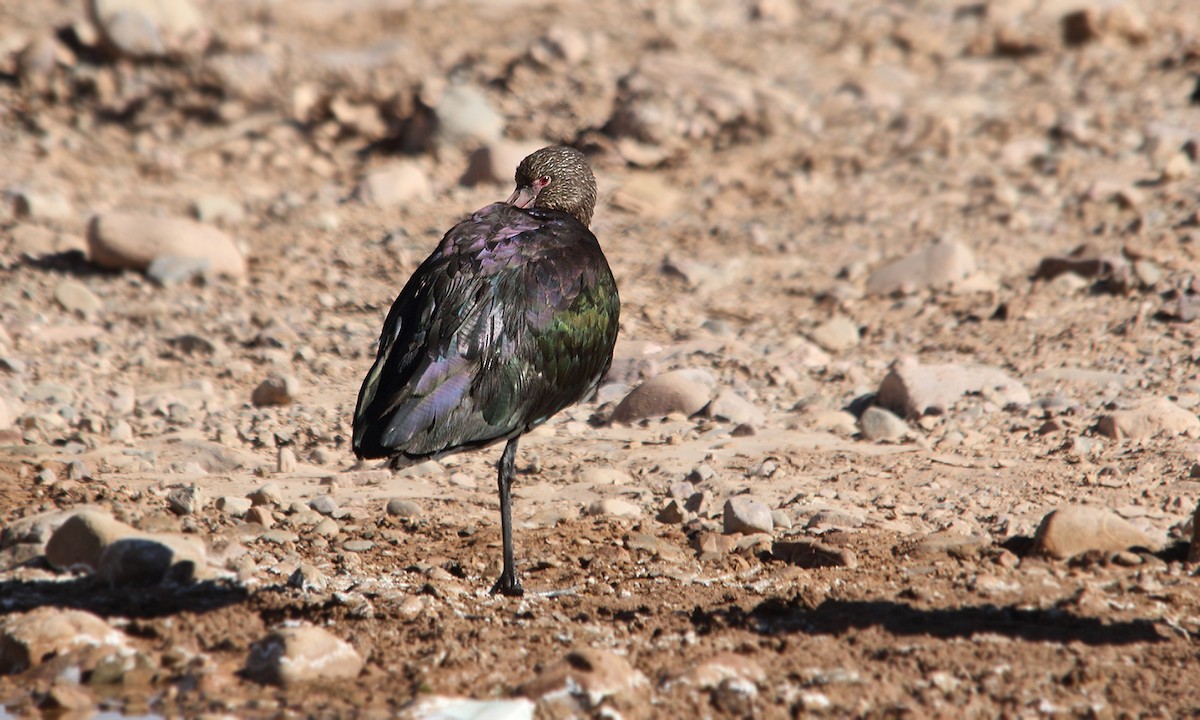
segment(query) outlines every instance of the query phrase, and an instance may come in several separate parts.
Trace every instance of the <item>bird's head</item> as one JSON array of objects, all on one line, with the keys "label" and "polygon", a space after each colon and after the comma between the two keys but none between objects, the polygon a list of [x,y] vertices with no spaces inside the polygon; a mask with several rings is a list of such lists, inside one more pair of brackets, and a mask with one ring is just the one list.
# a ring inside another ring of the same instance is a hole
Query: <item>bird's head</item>
[{"label": "bird's head", "polygon": [[597,190],[594,176],[584,155],[577,150],[564,146],[550,146],[536,151],[525,158],[519,165],[515,173],[516,189],[507,202],[521,208],[533,207],[563,211],[576,217],[585,227],[589,225],[594,210]]}]

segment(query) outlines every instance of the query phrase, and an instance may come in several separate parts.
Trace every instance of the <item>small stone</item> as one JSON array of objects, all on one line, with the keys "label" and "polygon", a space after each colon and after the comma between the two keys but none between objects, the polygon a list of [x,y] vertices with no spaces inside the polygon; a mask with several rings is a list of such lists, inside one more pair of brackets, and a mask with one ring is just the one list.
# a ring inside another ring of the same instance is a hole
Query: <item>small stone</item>
[{"label": "small stone", "polygon": [[207,224],[221,224],[230,225],[239,224],[244,221],[245,213],[243,206],[238,202],[224,195],[205,195],[195,200],[192,205],[192,211],[198,221]]},{"label": "small stone", "polygon": [[242,517],[252,508],[252,502],[249,498],[228,496],[222,496],[217,499],[216,504],[217,509],[230,515],[236,517]]},{"label": "small stone", "polygon": [[93,217],[89,224],[87,235],[88,254],[91,261],[108,268],[146,270],[155,259],[166,256],[207,259],[212,273],[240,277],[247,273],[245,260],[230,237],[218,229],[197,223],[190,219],[114,213],[105,213]]},{"label": "small stone", "polygon": [[830,352],[841,352],[856,347],[860,341],[860,335],[858,325],[845,316],[837,315],[819,325],[809,333],[809,337],[822,348]]},{"label": "small stone", "polygon": [[624,657],[598,648],[579,648],[568,653],[562,661],[551,666],[534,679],[519,688],[518,694],[537,701],[537,716],[555,718],[613,716],[631,717],[648,706],[649,680]]},{"label": "small stone", "polygon": [[655,518],[660,522],[671,524],[679,524],[687,521],[688,513],[684,509],[681,502],[676,499],[672,499],[668,503],[658,514]]},{"label": "small stone", "polygon": [[163,288],[181,284],[188,283],[207,276],[212,265],[211,260],[207,258],[182,257],[173,255],[162,255],[151,261],[145,271],[146,276]]},{"label": "small stone", "polygon": [[1144,532],[1111,511],[1103,508],[1072,505],[1056,509],[1045,516],[1037,529],[1031,554],[1048,556],[1059,559],[1067,559],[1088,551],[1115,552],[1134,548],[1157,549],[1158,544]]},{"label": "small stone", "polygon": [[389,516],[409,518],[421,516],[422,512],[420,505],[413,501],[401,498],[391,498],[386,505],[386,511]]},{"label": "small stone", "polygon": [[894,442],[899,440],[909,433],[910,429],[906,423],[894,414],[885,409],[873,406],[865,411],[859,421],[863,437],[874,442]]},{"label": "small stone", "polygon": [[774,509],[772,512],[772,519],[774,526],[785,530],[790,529],[793,527],[792,517],[785,511],[781,509]]},{"label": "small stone", "polygon": [[26,191],[18,191],[14,198],[14,214],[19,218],[41,221],[63,221],[70,220],[74,214],[70,201],[58,194],[37,193]]},{"label": "small stone", "polygon": [[505,126],[504,117],[495,110],[487,96],[475,86],[463,84],[452,84],[444,90],[436,108],[439,141],[453,145],[480,146],[499,142]]},{"label": "small stone", "polygon": [[262,381],[254,390],[251,397],[252,404],[261,407],[268,406],[287,405],[294,401],[299,389],[299,381],[292,376],[272,376]]},{"label": "small stone", "polygon": [[603,516],[636,519],[641,517],[642,511],[640,507],[627,501],[615,498],[605,498],[592,502],[587,508],[585,514],[591,516]]},{"label": "small stone", "polygon": [[178,515],[189,515],[199,513],[208,503],[207,493],[199,486],[193,484],[188,486],[172,488],[168,493],[167,500],[169,508]]},{"label": "small stone", "polygon": [[274,483],[268,483],[261,486],[247,496],[255,506],[267,505],[280,506],[283,502],[281,489]]},{"label": "small stone", "polygon": [[19,674],[51,658],[84,648],[102,648],[108,652],[95,655],[96,662],[106,655],[126,655],[134,653],[126,636],[100,618],[88,612],[45,606],[23,613],[6,614],[0,624],[0,675]]},{"label": "small stone", "polygon": [[95,317],[103,309],[103,305],[99,298],[94,294],[84,284],[71,280],[63,280],[55,287],[54,296],[59,305],[69,312],[76,313],[85,318]]},{"label": "small stone", "polygon": [[255,523],[267,529],[273,527],[275,521],[272,512],[264,506],[255,506],[246,511],[244,519],[248,523]]},{"label": "small stone", "polygon": [[869,294],[884,295],[896,292],[911,293],[922,289],[943,287],[965,279],[976,271],[975,255],[965,246],[955,241],[942,240],[929,247],[876,269],[867,279],[866,290]]},{"label": "small stone", "polygon": [[375,547],[375,543],[369,540],[363,539],[359,539],[357,540],[348,540],[342,544],[342,548],[347,551],[356,553],[367,552]]},{"label": "small stone", "polygon": [[340,532],[339,524],[331,518],[324,518],[313,527],[311,532],[319,536],[329,539],[337,537]]},{"label": "small stone", "polygon": [[632,481],[628,473],[609,467],[598,467],[593,466],[582,469],[577,478],[577,482],[593,486],[627,485]]},{"label": "small stone", "polygon": [[246,676],[261,683],[289,686],[314,680],[354,679],[363,668],[363,660],[352,646],[324,629],[310,626],[280,628],[252,646],[245,667]]},{"label": "small stone", "polygon": [[327,588],[328,582],[323,573],[313,565],[303,562],[288,578],[288,585],[303,591],[322,592]]},{"label": "small stone", "polygon": [[357,193],[360,200],[377,207],[387,209],[410,203],[426,202],[431,199],[433,194],[432,187],[425,171],[414,161],[404,161],[370,172],[359,184]]},{"label": "small stone", "polygon": [[[192,49],[201,50],[206,46],[209,34],[201,14],[191,0],[88,0],[90,15],[108,44],[116,50],[130,57],[159,57]],[[134,34],[125,26],[135,24],[143,26],[139,34]]]},{"label": "small stone", "polygon": [[330,495],[319,495],[308,501],[307,506],[322,515],[328,516],[334,513],[339,508],[336,502]]},{"label": "small stone", "polygon": [[297,459],[294,451],[290,447],[284,446],[278,449],[277,458],[277,472],[287,474],[296,472],[297,468]]},{"label": "small stone", "polygon": [[857,559],[854,552],[846,548],[833,547],[820,543],[808,541],[777,541],[772,544],[771,552],[772,556],[779,560],[802,568],[811,569],[825,567],[843,567],[852,568],[857,567]]},{"label": "small stone", "polygon": [[729,388],[723,388],[704,410],[705,415],[714,419],[743,425],[761,423],[764,417],[764,413],[752,403],[746,400]]},{"label": "small stone", "polygon": [[1152,398],[1129,410],[1116,411],[1099,419],[1098,429],[1101,434],[1114,439],[1142,439],[1161,435],[1168,437],[1182,435],[1193,437],[1200,437],[1200,419],[1193,413],[1180,407],[1166,398]]},{"label": "small stone", "polygon": [[877,400],[880,405],[903,417],[919,417],[926,414],[944,414],[966,394],[978,394],[1000,406],[1016,405],[1023,406],[1032,402],[1026,387],[998,368],[949,364],[939,365],[921,365],[911,361],[895,361],[880,385]]},{"label": "small stone", "polygon": [[770,509],[766,504],[744,495],[727,500],[724,506],[723,528],[725,534],[740,533],[748,534],[759,533],[770,533],[773,529],[773,522]]},{"label": "small stone", "polygon": [[287,543],[295,543],[300,539],[296,533],[280,528],[265,531],[259,539],[265,542],[280,545]]},{"label": "small stone", "polygon": [[616,422],[631,423],[641,419],[679,414],[690,417],[704,408],[709,402],[715,382],[711,375],[703,371],[686,369],[667,372],[650,379],[630,392],[613,411],[612,419]]},{"label": "small stone", "polygon": [[684,507],[688,512],[703,516],[708,510],[712,503],[712,495],[711,491],[706,491],[695,492],[685,500]]},{"label": "small stone", "polygon": [[1187,155],[1180,153],[1175,153],[1167,162],[1163,168],[1162,173],[1162,179],[1165,183],[1187,179],[1192,173],[1192,164]]}]

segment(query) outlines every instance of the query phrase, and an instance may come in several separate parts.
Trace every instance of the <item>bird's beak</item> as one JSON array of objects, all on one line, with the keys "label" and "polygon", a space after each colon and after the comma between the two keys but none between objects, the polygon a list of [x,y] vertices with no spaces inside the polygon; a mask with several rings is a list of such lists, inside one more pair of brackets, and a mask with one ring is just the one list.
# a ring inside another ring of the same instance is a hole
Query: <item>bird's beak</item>
[{"label": "bird's beak", "polygon": [[533,186],[518,186],[506,202],[519,208],[528,208],[532,205],[537,195],[537,191]]}]

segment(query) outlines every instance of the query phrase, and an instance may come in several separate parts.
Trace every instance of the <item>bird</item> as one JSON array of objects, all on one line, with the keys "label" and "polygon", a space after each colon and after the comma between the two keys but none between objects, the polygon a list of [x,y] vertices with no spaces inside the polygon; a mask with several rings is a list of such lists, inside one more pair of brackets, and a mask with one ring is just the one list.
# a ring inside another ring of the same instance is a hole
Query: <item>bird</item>
[{"label": "bird", "polygon": [[583,152],[561,145],[542,148],[522,159],[515,172],[516,189],[506,201],[489,204],[452,227],[410,277],[386,315],[375,360],[362,382],[353,419],[352,448],[359,459],[389,458],[392,468],[505,442],[497,466],[503,557],[502,572],[490,592],[515,597],[524,593],[515,568],[510,500],[520,437],[595,391],[611,364],[618,331],[620,303],[616,282],[597,238],[589,228],[597,196],[596,180]]}]

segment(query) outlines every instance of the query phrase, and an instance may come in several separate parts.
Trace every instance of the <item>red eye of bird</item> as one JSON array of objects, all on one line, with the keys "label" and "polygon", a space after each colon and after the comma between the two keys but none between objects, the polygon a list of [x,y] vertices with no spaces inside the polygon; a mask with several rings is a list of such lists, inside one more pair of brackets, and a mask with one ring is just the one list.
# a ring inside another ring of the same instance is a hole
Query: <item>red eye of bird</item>
[{"label": "red eye of bird", "polygon": [[551,182],[551,177],[546,175],[545,175],[538,178],[535,182],[539,189],[549,185]]}]

